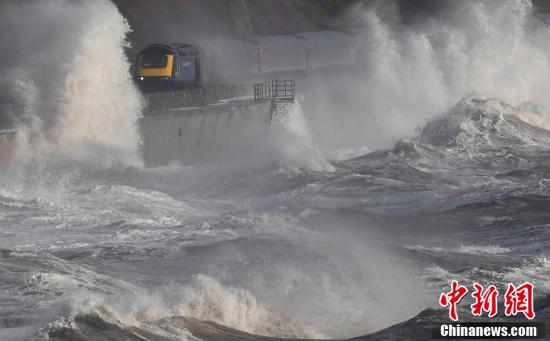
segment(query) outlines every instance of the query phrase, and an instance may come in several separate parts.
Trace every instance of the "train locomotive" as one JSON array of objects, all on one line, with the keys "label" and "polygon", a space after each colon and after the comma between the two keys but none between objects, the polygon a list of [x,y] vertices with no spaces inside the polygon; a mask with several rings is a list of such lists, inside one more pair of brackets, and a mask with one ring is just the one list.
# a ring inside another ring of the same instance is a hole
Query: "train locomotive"
[{"label": "train locomotive", "polygon": [[148,46],[139,53],[137,57],[135,73],[135,79],[140,87],[145,90],[155,90],[185,88],[199,87],[201,83],[201,72],[199,52],[196,48],[188,44],[176,43],[168,44],[152,44]]},{"label": "train locomotive", "polygon": [[193,45],[179,43],[153,44],[146,47],[138,54],[136,64],[134,77],[140,88],[146,91],[157,91],[188,88],[195,88],[211,84],[241,84],[251,80],[256,81],[274,77],[280,74],[310,73],[320,69],[341,65],[356,65],[362,53],[360,45],[357,41],[361,31],[324,31],[303,33],[294,35],[261,36],[248,39],[238,39],[232,38],[205,40]]}]

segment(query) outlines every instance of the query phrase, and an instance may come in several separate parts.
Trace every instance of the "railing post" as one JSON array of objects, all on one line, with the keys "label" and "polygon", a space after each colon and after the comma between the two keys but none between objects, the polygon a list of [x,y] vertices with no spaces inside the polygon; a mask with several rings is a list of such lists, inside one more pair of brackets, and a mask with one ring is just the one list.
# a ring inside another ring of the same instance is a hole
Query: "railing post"
[{"label": "railing post", "polygon": [[310,72],[311,70],[311,54],[312,46],[308,40],[305,41],[304,47],[306,63],[306,68],[307,72]]}]

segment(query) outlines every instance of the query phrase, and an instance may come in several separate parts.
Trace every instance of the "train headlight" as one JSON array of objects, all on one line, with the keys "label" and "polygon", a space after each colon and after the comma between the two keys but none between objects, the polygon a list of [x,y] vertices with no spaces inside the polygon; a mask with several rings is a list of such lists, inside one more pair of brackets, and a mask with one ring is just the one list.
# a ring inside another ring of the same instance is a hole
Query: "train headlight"
[{"label": "train headlight", "polygon": [[141,78],[139,79],[143,81],[144,79],[144,77],[139,77]]}]

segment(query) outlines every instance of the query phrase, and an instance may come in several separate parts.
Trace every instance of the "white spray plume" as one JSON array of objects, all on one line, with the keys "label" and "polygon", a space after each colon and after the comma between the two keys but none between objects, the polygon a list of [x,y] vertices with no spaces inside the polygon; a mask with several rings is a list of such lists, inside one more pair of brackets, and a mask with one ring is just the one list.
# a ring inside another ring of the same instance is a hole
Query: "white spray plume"
[{"label": "white spray plume", "polygon": [[[344,78],[345,84],[341,86],[334,80],[317,83],[317,95],[313,103],[305,103],[305,109],[315,143],[323,149],[331,151],[353,147],[386,148],[399,139],[412,136],[415,128],[422,125],[425,120],[444,112],[465,96],[474,93],[480,96],[497,98],[516,106],[526,102],[534,102],[550,108],[550,100],[545,91],[550,87],[550,49],[547,43],[550,39],[550,29],[538,18],[531,1],[505,1],[462,1],[450,4],[441,14],[419,20],[415,25],[393,25],[379,18],[375,9],[371,9],[361,14],[365,27],[364,32],[358,36],[358,42],[364,51],[361,77]],[[341,88],[349,89],[343,95],[339,92]]]},{"label": "white spray plume", "polygon": [[129,72],[130,66],[124,53],[129,26],[113,4],[108,0],[90,1],[47,0],[43,1],[6,2],[0,5],[0,26],[3,32],[0,43],[10,49],[3,49],[0,59],[3,63],[2,71],[5,76],[0,85],[6,95],[1,110],[4,115],[10,115],[18,126],[20,135],[19,150],[29,158],[56,152],[74,159],[85,159],[102,162],[117,162],[139,164],[137,154],[139,139],[136,123],[141,109],[141,97],[131,81]]}]

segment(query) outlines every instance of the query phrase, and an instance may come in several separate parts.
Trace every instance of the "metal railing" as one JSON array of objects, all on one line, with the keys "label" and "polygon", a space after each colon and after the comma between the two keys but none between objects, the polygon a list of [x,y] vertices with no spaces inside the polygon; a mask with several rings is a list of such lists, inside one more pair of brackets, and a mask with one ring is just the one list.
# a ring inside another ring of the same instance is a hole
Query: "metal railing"
[{"label": "metal railing", "polygon": [[247,91],[247,86],[239,85],[211,85],[200,88],[177,90],[164,92],[150,93],[145,93],[144,96],[146,101],[146,105],[144,109],[144,113],[149,113],[171,109],[188,107],[201,106],[214,103],[218,101],[246,95]]},{"label": "metal railing", "polygon": [[[248,95],[250,90],[249,85],[209,85],[201,88],[187,89],[144,94],[146,102],[144,110],[144,114],[150,114],[176,108],[180,108],[202,106],[215,103],[221,100],[230,99]],[[272,99],[276,101],[294,102],[295,96],[295,80],[272,80],[259,83],[254,85],[254,102],[261,102],[265,99]]]},{"label": "metal railing", "polygon": [[276,101],[281,101],[294,102],[295,98],[295,80],[273,80],[269,81],[265,81],[262,83],[258,83],[254,85],[254,102],[260,102],[266,99],[273,99]]}]

